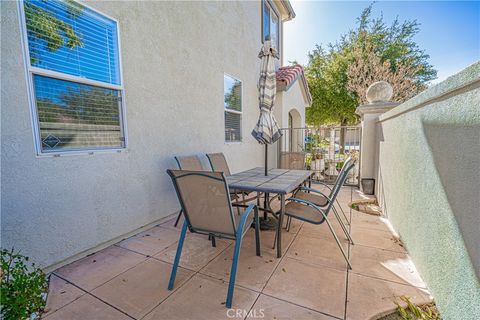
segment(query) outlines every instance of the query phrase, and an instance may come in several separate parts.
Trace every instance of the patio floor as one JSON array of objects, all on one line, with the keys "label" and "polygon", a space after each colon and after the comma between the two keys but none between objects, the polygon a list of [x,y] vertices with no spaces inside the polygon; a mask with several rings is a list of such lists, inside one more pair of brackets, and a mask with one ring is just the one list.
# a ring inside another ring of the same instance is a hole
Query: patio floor
[{"label": "patio floor", "polygon": [[356,245],[349,245],[333,215],[331,220],[349,255],[353,270],[347,271],[346,264],[326,225],[313,225],[294,221],[289,232],[282,233],[284,255],[277,260],[273,247],[274,231],[261,231],[262,257],[255,256],[254,231],[250,230],[242,245],[232,311],[224,307],[233,252],[233,241],[219,240],[215,249],[204,235],[187,234],[174,291],[167,291],[167,285],[181,227],[173,228],[173,219],[57,270],[51,275],[46,314],[44,318],[49,320],[62,319],[240,319],[248,318],[281,319],[368,319],[394,309],[399,296],[406,295],[416,304],[430,303],[431,297],[405,250],[392,234],[385,219],[351,210],[347,205],[351,200],[363,197],[357,189],[344,187],[339,196],[340,203],[351,220],[350,230]]}]

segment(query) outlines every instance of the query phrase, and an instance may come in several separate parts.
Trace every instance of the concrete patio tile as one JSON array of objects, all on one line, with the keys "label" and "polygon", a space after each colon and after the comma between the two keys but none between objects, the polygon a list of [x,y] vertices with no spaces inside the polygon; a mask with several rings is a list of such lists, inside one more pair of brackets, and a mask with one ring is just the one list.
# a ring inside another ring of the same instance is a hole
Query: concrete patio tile
[{"label": "concrete patio tile", "polygon": [[[264,253],[270,253],[276,255],[277,249],[273,247],[275,236],[275,231],[271,230],[267,231],[260,231],[260,243],[262,255]],[[282,229],[282,254],[284,254],[293,240],[295,236],[295,234],[291,232],[288,232],[284,229]],[[242,242],[242,251],[244,246],[248,246],[252,247],[253,252],[255,252],[255,237],[254,230],[252,227],[245,236]]]},{"label": "concrete patio tile", "polygon": [[94,254],[74,262],[55,271],[55,273],[87,291],[90,291],[95,288],[134,266],[146,259],[146,257],[140,254],[115,246],[111,246]]},{"label": "concrete patio tile", "polygon": [[357,210],[352,210],[352,228],[361,228],[378,230],[386,232],[391,232],[394,230],[391,230],[387,219],[382,217],[356,211]]},{"label": "concrete patio tile", "polygon": [[[285,256],[311,264],[336,268],[342,270],[346,270],[347,266],[342,254],[334,239],[330,240],[317,238],[307,237],[299,235],[295,240],[287,252]],[[344,244],[344,249],[348,254],[348,246]]]},{"label": "concrete patio tile", "polygon": [[426,286],[408,255],[403,253],[358,245],[353,245],[350,250],[350,259],[353,266],[352,272],[364,275],[414,286],[425,288]]},{"label": "concrete patio tile", "polygon": [[225,305],[228,283],[205,276],[197,274],[184,285],[176,291],[144,318],[141,320],[149,320],[166,319],[173,320],[177,319],[186,320],[196,320],[229,319],[229,315],[235,315],[236,310],[248,312],[258,296],[258,293],[241,287],[235,287],[232,305],[233,309],[227,309]]},{"label": "concrete patio tile", "polygon": [[86,294],[63,308],[45,318],[49,320],[89,320],[131,320],[131,318],[94,297],[89,294]]},{"label": "concrete patio tile", "polygon": [[396,309],[395,301],[402,302],[398,297],[405,296],[410,298],[412,302],[419,305],[431,302],[431,298],[428,292],[424,289],[417,288],[412,286],[404,285],[389,281],[381,280],[350,273],[349,277],[347,307],[347,319],[354,320],[374,319],[378,316],[384,315]]},{"label": "concrete patio tile", "polygon": [[[133,317],[138,319],[144,316],[166,298],[173,292],[168,290],[168,284],[171,271],[173,265],[153,259],[143,262],[92,291],[93,295],[114,306]],[[179,288],[183,283],[193,275],[192,272],[179,267],[175,283],[175,288]]]},{"label": "concrete patio tile", "polygon": [[[306,236],[321,239],[325,239],[329,241],[335,241],[330,229],[326,222],[319,225],[308,223],[304,223],[301,229],[298,234],[302,236]],[[333,216],[329,216],[329,220],[337,236],[341,242],[349,243],[347,237],[343,231],[337,219]],[[347,230],[350,227],[346,226]]]},{"label": "concrete patio tile", "polygon": [[[288,232],[293,234],[297,234],[303,225],[304,223],[303,221],[296,219],[292,219],[291,222],[290,230]],[[284,219],[284,225],[286,228],[286,220],[288,219]]]},{"label": "concrete patio tile", "polygon": [[[262,290],[279,261],[276,257],[276,254],[262,249],[261,255],[260,257],[256,256],[254,243],[250,243],[246,242],[242,244],[236,278],[236,284],[240,285],[253,290],[260,291]],[[199,272],[228,282],[229,278],[233,256],[234,246],[232,245],[224,251],[204,268]]]},{"label": "concrete patio tile", "polygon": [[184,221],[184,216],[182,215],[176,227],[174,225],[177,218],[178,213],[176,214],[174,214],[173,217],[158,225],[159,226],[163,228],[165,228],[173,230],[180,232]]},{"label": "concrete patio tile", "polygon": [[160,227],[157,226],[122,241],[117,244],[119,246],[148,256],[152,256],[156,254],[178,241],[180,233],[174,230]]},{"label": "concrete patio tile", "polygon": [[[228,246],[233,242],[228,240],[216,239],[216,247],[212,247],[211,241],[209,241],[207,236],[192,234],[187,234],[184,244],[180,261],[180,266],[191,270],[198,271],[205,266]],[[161,252],[154,256],[156,258],[166,262],[173,263],[177,248],[178,242],[176,242]]]},{"label": "concrete patio tile", "polygon": [[70,283],[58,277],[54,274],[51,274],[49,281],[49,290],[45,312],[45,316],[51,314],[85,294],[86,292],[76,287]]},{"label": "concrete patio tile", "polygon": [[309,309],[268,296],[261,294],[260,296],[254,305],[247,319],[256,319],[261,318],[267,320],[289,320],[293,319],[304,320],[332,320],[337,318],[331,317]]},{"label": "concrete patio tile", "polygon": [[346,271],[342,271],[335,269],[310,265],[300,261],[285,257],[280,264],[269,281],[263,292],[268,295],[284,300],[337,317],[344,317],[346,290]]},{"label": "concrete patio tile", "polygon": [[390,232],[380,230],[370,229],[352,226],[352,230],[351,235],[354,242],[356,244],[382,249],[405,253],[405,250],[398,239]]}]

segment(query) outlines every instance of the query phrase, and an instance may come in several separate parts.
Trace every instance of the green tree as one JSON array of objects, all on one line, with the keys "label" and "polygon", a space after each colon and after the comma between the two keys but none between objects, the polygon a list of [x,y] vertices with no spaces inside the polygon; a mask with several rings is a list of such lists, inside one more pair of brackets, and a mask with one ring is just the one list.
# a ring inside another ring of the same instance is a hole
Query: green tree
[{"label": "green tree", "polygon": [[[345,125],[357,122],[358,119],[354,112],[361,101],[357,91],[348,85],[349,80],[348,73],[349,68],[358,60],[358,51],[366,54],[372,50],[379,58],[381,63],[388,62],[389,73],[395,74],[398,68],[414,70],[407,75],[419,90],[425,87],[428,82],[436,78],[436,72],[428,62],[429,56],[416,43],[413,38],[419,31],[419,23],[415,21],[408,21],[400,22],[397,17],[389,27],[385,23],[382,16],[378,18],[372,18],[373,4],[364,9],[358,20],[357,27],[341,37],[337,43],[328,45],[327,50],[317,45],[315,49],[309,53],[309,62],[306,68],[306,75],[313,100],[312,106],[307,109],[307,123],[311,125],[330,124],[338,124]],[[363,83],[359,86],[368,86],[372,83]]]},{"label": "green tree", "polygon": [[44,122],[77,123],[97,125],[119,125],[119,100],[118,93],[113,90],[95,87],[83,86],[77,90],[69,88],[58,97],[62,104],[56,102],[50,98],[39,98],[37,102],[39,121]]},{"label": "green tree", "polygon": [[[47,50],[51,51],[55,51],[64,46],[72,49],[78,46],[83,48],[83,44],[79,35],[77,35],[73,27],[67,23],[57,18],[50,13],[44,10],[30,2],[25,1],[24,6],[26,24],[29,36],[35,37],[45,41]],[[73,18],[78,17],[84,8],[70,0],[63,3],[66,7],[66,12]],[[37,50],[33,49],[30,53],[31,62],[34,63],[39,59]]]}]

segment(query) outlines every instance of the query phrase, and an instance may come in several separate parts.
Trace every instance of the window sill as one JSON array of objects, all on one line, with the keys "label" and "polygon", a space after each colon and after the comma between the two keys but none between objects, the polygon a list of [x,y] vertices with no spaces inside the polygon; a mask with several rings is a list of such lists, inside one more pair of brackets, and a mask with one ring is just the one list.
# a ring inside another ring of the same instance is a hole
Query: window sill
[{"label": "window sill", "polygon": [[115,148],[113,149],[109,149],[87,150],[77,150],[57,152],[41,153],[36,155],[36,158],[60,158],[74,156],[93,156],[97,154],[105,154],[120,153],[124,153],[128,152],[128,148]]}]

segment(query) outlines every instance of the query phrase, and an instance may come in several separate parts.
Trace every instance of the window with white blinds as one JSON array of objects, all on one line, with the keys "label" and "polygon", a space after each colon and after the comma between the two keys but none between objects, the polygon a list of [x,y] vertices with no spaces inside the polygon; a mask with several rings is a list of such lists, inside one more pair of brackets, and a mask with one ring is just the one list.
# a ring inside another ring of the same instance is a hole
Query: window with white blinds
[{"label": "window with white blinds", "polygon": [[117,21],[72,0],[25,0],[19,4],[24,26],[24,37],[26,48],[32,107],[37,150],[37,154],[44,154],[77,151],[91,151],[107,149],[126,148],[124,109],[123,97],[124,93],[120,67],[118,25]]},{"label": "window with white blinds", "polygon": [[225,74],[224,77],[224,106],[225,128],[225,141],[230,142],[239,142],[242,138],[241,134],[242,106],[242,85],[241,81],[230,76]]}]

